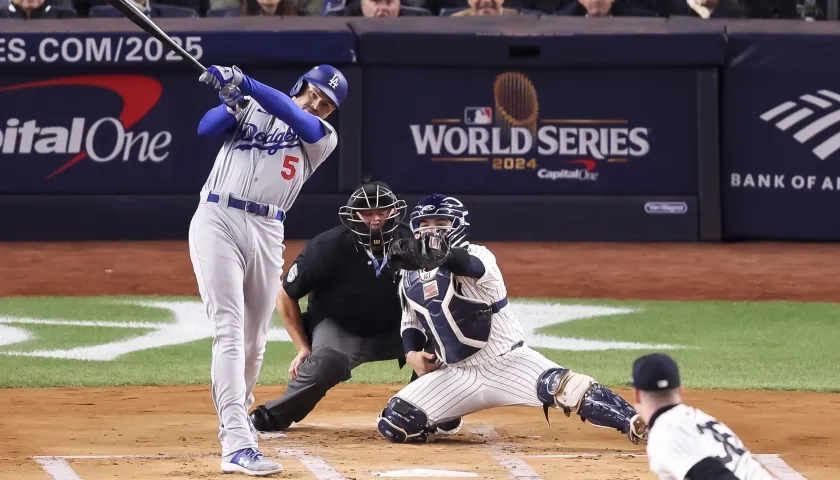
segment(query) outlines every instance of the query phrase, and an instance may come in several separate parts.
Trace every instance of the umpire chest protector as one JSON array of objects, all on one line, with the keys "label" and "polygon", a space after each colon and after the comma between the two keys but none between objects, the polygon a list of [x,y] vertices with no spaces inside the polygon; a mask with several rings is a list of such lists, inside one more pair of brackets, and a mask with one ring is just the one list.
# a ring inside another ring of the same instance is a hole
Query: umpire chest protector
[{"label": "umpire chest protector", "polygon": [[431,333],[439,357],[448,364],[457,363],[475,354],[485,346],[489,338],[492,325],[492,316],[500,307],[464,297],[456,292],[455,275],[442,267],[429,271],[406,271],[403,278],[406,301],[427,333]]}]

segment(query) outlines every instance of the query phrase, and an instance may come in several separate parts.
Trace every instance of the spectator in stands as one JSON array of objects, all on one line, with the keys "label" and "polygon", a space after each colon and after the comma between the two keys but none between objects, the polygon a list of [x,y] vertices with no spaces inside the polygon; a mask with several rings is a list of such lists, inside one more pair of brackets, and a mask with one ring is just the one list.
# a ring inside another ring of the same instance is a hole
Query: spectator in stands
[{"label": "spectator in stands", "polygon": [[746,11],[744,7],[738,3],[738,0],[671,0],[673,7],[669,15],[697,17],[706,19],[711,18],[746,18]]},{"label": "spectator in stands", "polygon": [[521,10],[514,8],[503,8],[504,0],[468,0],[469,8],[453,13],[452,16],[477,16],[500,15],[519,15]]},{"label": "spectator in stands", "polygon": [[[149,0],[133,0],[136,5],[150,18],[182,18],[197,17],[198,13],[194,9],[183,7],[154,3]],[[119,17],[123,14],[111,5],[101,5],[90,8],[89,17]]]},{"label": "spectator in stands", "polygon": [[424,10],[419,8],[403,8],[399,0],[356,0],[353,3],[335,11],[328,12],[328,16],[353,16],[376,17],[384,17],[427,16],[430,12]]},{"label": "spectator in stands", "polygon": [[307,16],[311,15],[309,11],[299,8],[296,0],[240,0],[240,8],[232,11],[227,16],[269,16],[273,15],[280,16]]},{"label": "spectator in stands", "polygon": [[558,15],[565,16],[604,17],[610,16],[617,17],[654,17],[658,16],[656,12],[644,9],[623,0],[578,0],[555,13]]},{"label": "spectator in stands", "polygon": [[48,0],[11,0],[7,7],[0,11],[0,18],[38,19],[41,18],[73,18],[77,17],[77,13],[73,10],[69,8],[54,8]]}]

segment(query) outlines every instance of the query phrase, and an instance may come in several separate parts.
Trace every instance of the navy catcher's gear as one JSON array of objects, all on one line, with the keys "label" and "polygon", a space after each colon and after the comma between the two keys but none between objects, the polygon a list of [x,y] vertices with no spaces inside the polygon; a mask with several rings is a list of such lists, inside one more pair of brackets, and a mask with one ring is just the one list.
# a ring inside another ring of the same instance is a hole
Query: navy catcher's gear
[{"label": "navy catcher's gear", "polygon": [[451,227],[436,227],[440,230],[444,230],[451,246],[462,247],[469,245],[467,239],[470,226],[469,213],[463,203],[456,198],[439,194],[433,194],[420,201],[414,208],[410,216],[410,227],[416,234],[420,229],[420,223],[423,219],[442,218],[452,221]]},{"label": "navy catcher's gear", "polygon": [[439,423],[435,425],[435,433],[449,435],[453,435],[459,432],[463,425],[463,417],[458,417],[456,418],[445,422]]},{"label": "navy catcher's gear", "polygon": [[538,398],[543,402],[545,416],[548,421],[548,408],[553,407],[562,408],[567,417],[576,412],[584,422],[588,420],[591,425],[606,428],[614,428],[627,435],[631,442],[637,444],[647,440],[647,429],[637,412],[624,399],[607,388],[599,384],[591,377],[573,372],[564,368],[554,368],[543,373],[538,380],[537,389]]},{"label": "navy catcher's gear", "polygon": [[[368,250],[378,247],[387,247],[392,239],[392,234],[397,228],[404,215],[407,206],[404,200],[399,200],[386,183],[378,181],[364,183],[352,193],[346,205],[339,208],[338,214],[342,223],[359,237],[359,242]],[[378,229],[372,230],[358,214],[363,210],[394,209],[387,218],[382,221]]]},{"label": "navy catcher's gear", "polygon": [[451,255],[447,237],[437,232],[423,232],[418,239],[413,237],[398,239],[389,250],[389,262],[394,269],[415,270],[432,270],[441,266],[448,261]]},{"label": "navy catcher's gear", "polygon": [[290,96],[294,97],[304,90],[306,84],[308,83],[316,87],[324,93],[335,105],[337,109],[346,96],[348,88],[346,80],[343,74],[336,68],[330,65],[322,64],[311,69],[307,73],[300,77],[290,92]]},{"label": "navy catcher's gear", "polygon": [[378,431],[384,437],[394,443],[417,442],[425,442],[428,438],[428,419],[425,413],[410,403],[397,397],[393,397],[384,410],[380,413],[377,424]]},{"label": "navy catcher's gear", "polygon": [[454,281],[454,275],[443,267],[431,272],[417,271],[407,271],[403,279],[403,286],[408,304],[426,332],[433,332],[432,339],[437,356],[449,364],[460,362],[481,350],[488,342],[492,326],[491,317],[508,304],[507,297],[491,305],[464,297],[457,292]]}]

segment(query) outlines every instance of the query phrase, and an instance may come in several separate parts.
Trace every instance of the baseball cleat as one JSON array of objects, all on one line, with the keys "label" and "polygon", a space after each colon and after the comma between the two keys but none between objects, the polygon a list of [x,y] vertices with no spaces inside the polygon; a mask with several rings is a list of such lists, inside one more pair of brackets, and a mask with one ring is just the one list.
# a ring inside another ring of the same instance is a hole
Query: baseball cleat
[{"label": "baseball cleat", "polygon": [[263,455],[257,448],[245,448],[222,458],[221,464],[221,468],[224,473],[242,473],[251,476],[267,476],[279,473],[283,470],[280,464],[267,459]]},{"label": "baseball cleat", "polygon": [[259,432],[267,432],[284,431],[290,427],[291,422],[280,421],[274,416],[263,406],[259,406],[250,413],[249,418],[250,421]]},{"label": "baseball cleat", "polygon": [[445,422],[437,424],[435,429],[438,434],[454,435],[460,431],[463,425],[463,417],[458,417],[458,418]]}]

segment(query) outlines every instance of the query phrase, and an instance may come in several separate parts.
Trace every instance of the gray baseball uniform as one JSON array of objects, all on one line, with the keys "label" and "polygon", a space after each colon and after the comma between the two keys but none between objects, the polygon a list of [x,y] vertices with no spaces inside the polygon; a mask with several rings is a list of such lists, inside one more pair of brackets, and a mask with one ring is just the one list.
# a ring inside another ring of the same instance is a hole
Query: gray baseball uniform
[{"label": "gray baseball uniform", "polygon": [[283,121],[265,111],[256,100],[250,99],[248,106],[236,115],[236,132],[222,147],[200,195],[200,201],[189,228],[190,255],[207,315],[216,326],[212,346],[211,391],[220,421],[219,438],[224,456],[245,448],[256,447],[247,412],[261,368],[269,325],[282,275],[285,212],[291,207],[305,182],[337,146],[337,132],[323,119],[326,135],[315,143],[307,144]]}]

